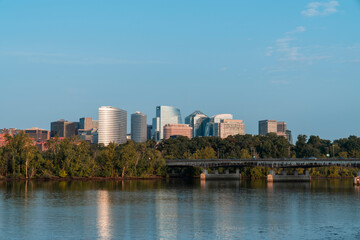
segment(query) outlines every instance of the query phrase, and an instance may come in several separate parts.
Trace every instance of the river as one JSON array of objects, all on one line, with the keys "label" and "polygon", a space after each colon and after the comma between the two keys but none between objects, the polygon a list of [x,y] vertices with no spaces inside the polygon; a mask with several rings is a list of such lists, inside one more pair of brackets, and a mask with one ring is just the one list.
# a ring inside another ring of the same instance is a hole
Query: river
[{"label": "river", "polygon": [[352,179],[314,180],[309,183],[268,183],[264,181],[207,181],[174,179],[170,180],[104,181],[25,182],[18,181],[0,182],[0,239],[360,239],[360,188],[352,185]]}]

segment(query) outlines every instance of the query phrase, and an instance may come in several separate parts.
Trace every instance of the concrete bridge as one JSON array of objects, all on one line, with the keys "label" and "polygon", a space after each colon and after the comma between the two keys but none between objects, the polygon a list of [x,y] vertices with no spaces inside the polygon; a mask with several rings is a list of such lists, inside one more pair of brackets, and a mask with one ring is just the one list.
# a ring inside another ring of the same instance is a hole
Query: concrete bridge
[{"label": "concrete bridge", "polygon": [[[172,168],[198,167],[207,168],[214,168],[216,173],[210,174],[205,169],[201,177],[203,179],[219,178],[232,179],[240,179],[241,175],[240,174],[239,168],[246,167],[253,167],[258,166],[272,168],[305,168],[304,175],[299,175],[296,170],[293,175],[287,175],[285,170],[280,175],[276,175],[274,170],[270,170],[268,177],[268,181],[310,181],[310,177],[307,168],[331,166],[336,166],[360,168],[360,158],[304,158],[290,158],[272,159],[267,159],[181,159],[167,160],[166,163],[167,167]],[[225,174],[219,174],[217,169],[220,167],[225,168]],[[237,173],[229,173],[228,168],[235,168]]]},{"label": "concrete bridge", "polygon": [[290,158],[272,159],[267,159],[185,159],[167,160],[166,163],[167,167],[200,167],[207,168],[230,167],[249,167],[260,166],[272,168],[307,168],[327,166],[334,166],[353,167],[360,168],[360,158],[315,158],[311,159],[309,158],[305,159],[301,158]]}]

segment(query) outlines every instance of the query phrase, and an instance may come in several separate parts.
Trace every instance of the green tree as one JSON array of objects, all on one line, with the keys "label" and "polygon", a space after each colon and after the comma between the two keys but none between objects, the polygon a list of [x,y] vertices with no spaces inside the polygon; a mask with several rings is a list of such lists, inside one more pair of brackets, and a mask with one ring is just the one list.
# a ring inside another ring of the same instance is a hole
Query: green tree
[{"label": "green tree", "polygon": [[33,144],[33,140],[31,139],[25,134],[22,132],[14,136],[6,135],[6,144],[3,150],[7,153],[8,163],[4,165],[6,165],[14,177],[23,177],[28,178],[28,174],[29,166],[33,161],[34,157],[38,150]]},{"label": "green tree", "polygon": [[214,159],[216,158],[216,154],[215,150],[211,147],[208,146],[202,149],[197,150],[195,154],[194,153],[193,158],[198,159]]},{"label": "green tree", "polygon": [[241,149],[240,154],[240,158],[243,159],[250,159],[251,157],[251,155],[250,155],[248,150],[246,149]]},{"label": "green tree", "polygon": [[114,142],[110,142],[108,146],[103,149],[99,155],[97,159],[97,162],[100,167],[99,170],[99,175],[105,177],[110,177],[114,176],[115,172],[114,173],[114,168],[117,164],[118,167],[120,161],[119,156],[116,150],[117,146]]}]

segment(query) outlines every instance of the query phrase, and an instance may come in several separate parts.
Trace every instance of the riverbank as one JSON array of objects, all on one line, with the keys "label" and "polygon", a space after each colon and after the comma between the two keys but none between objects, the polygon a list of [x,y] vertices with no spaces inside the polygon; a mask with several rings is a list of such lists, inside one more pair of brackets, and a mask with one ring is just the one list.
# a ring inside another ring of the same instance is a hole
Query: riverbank
[{"label": "riverbank", "polygon": [[[137,177],[124,177],[126,178],[118,177],[63,177],[65,178],[53,176],[55,177],[44,177],[26,178],[20,177],[16,178],[12,177],[0,177],[0,181],[116,181],[139,180],[150,180],[173,179],[200,179],[200,176],[195,176],[191,177],[187,176],[180,177],[165,177],[159,176]],[[351,179],[355,177],[351,176],[340,176],[336,177],[316,176],[311,176],[311,179],[315,179],[319,180],[324,179],[324,180],[337,179]],[[261,180],[266,180],[267,178],[268,177],[251,178],[253,177],[245,176],[241,176],[240,180],[252,181]]]},{"label": "riverbank", "polygon": [[111,181],[140,180],[153,180],[164,179],[164,177],[158,176],[138,177],[124,177],[126,178],[118,177],[63,177],[65,178],[53,176],[55,177],[44,177],[26,178],[20,177],[16,178],[12,177],[0,177],[0,181]]}]

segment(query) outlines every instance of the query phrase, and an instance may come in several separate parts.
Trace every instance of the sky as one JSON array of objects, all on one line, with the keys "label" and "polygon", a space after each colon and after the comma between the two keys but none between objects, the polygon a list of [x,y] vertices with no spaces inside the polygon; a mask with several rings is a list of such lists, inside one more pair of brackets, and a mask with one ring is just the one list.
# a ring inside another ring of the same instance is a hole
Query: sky
[{"label": "sky", "polygon": [[183,118],[198,109],[210,116],[222,113],[232,113],[235,119],[245,120],[245,133],[258,134],[258,120],[269,119],[285,121],[295,136],[299,134],[316,135],[328,139],[336,139],[360,134],[360,0],[333,1],[283,0],[272,1],[266,0],[245,1],[233,0],[154,0],[108,1],[92,0],[0,0],[0,128],[26,128],[37,127],[49,129],[51,121],[62,119],[77,121],[81,117],[98,118],[98,108],[102,106],[115,106],[128,111],[128,122],[131,114],[138,110],[148,115],[148,123],[155,115],[155,106],[168,105],[180,108]]}]

